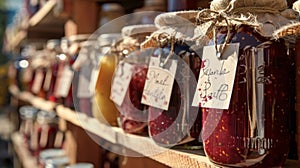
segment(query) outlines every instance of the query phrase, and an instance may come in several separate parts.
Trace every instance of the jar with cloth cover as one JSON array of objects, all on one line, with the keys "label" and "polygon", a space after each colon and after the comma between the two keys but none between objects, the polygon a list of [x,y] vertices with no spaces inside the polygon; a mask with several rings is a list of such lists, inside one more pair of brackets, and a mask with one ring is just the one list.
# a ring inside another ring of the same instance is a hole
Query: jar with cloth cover
[{"label": "jar with cloth cover", "polygon": [[[144,25],[135,25],[127,26],[122,29],[122,40],[117,44],[117,48],[120,53],[120,61],[114,75],[113,86],[111,93],[111,98],[114,100],[115,97],[120,94],[124,96],[121,101],[114,101],[116,106],[120,113],[120,125],[125,132],[139,134],[147,134],[148,106],[142,104],[141,101],[142,94],[146,78],[148,68],[149,54],[147,55],[148,52],[144,53],[140,50],[140,44],[145,41],[146,37],[158,29],[153,25],[146,24]],[[122,80],[118,83],[118,79],[122,79],[127,75],[125,74],[129,75],[127,79]],[[128,87],[123,88],[126,80],[128,85]],[[127,67],[130,67],[128,71]]]},{"label": "jar with cloth cover", "polygon": [[[181,12],[172,12],[159,15],[155,18],[155,23],[158,28],[142,45],[143,48],[147,48],[152,47],[156,48],[152,55],[155,58],[160,62],[157,68],[150,60],[149,68],[166,70],[172,66],[177,65],[173,79],[174,83],[173,86],[169,86],[170,90],[170,99],[165,102],[169,102],[167,108],[155,106],[151,102],[149,106],[148,129],[149,135],[157,144],[168,147],[182,144],[193,141],[198,145],[201,128],[201,118],[200,109],[197,107],[192,107],[192,101],[193,93],[196,87],[196,79],[199,75],[200,64],[200,58],[192,47],[196,42],[198,35],[195,31],[195,17],[198,11],[185,11]],[[143,95],[144,99],[152,99],[152,97],[156,97],[154,100],[155,105],[156,98],[163,98],[157,94],[159,92],[152,93],[152,91],[159,91],[154,88],[153,87],[147,95],[148,88],[146,88],[145,95]],[[157,74],[153,75],[156,70],[150,71],[148,70],[147,78],[154,79]]]},{"label": "jar with cloth cover", "polygon": [[[288,116],[292,105],[291,100],[289,84],[291,77],[290,73],[292,65],[291,56],[287,44],[290,43],[282,38],[275,39],[274,31],[285,25],[289,24],[296,18],[296,14],[287,8],[287,4],[285,0],[272,1],[272,0],[255,1],[245,0],[215,0],[211,2],[210,9],[204,9],[199,12],[197,16],[198,25],[197,29],[203,34],[204,39],[210,38],[209,46],[205,46],[203,50],[202,61],[199,83],[203,84],[197,88],[195,97],[198,97],[200,107],[202,107],[203,119],[202,137],[205,153],[212,162],[218,165],[233,167],[273,167],[282,166],[288,154],[289,139],[288,122]],[[221,101],[227,101],[228,105],[217,105]],[[221,79],[224,83],[220,83],[220,80],[212,80],[215,78]],[[233,57],[235,61],[228,63]],[[220,90],[220,86],[224,86],[228,86]],[[230,83],[227,79],[233,79]],[[234,49],[233,50],[233,46],[238,46]],[[233,70],[229,72],[230,67]]]}]

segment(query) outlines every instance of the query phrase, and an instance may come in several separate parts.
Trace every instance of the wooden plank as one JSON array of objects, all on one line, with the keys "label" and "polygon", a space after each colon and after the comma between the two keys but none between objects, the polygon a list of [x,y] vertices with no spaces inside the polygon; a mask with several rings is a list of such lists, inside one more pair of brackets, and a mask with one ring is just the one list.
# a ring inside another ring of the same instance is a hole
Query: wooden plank
[{"label": "wooden plank", "polygon": [[30,18],[29,23],[30,26],[34,26],[38,24],[50,11],[54,8],[57,3],[57,1],[55,0],[49,0],[39,11]]},{"label": "wooden plank", "polygon": [[28,149],[27,149],[23,139],[22,135],[18,133],[14,133],[12,136],[12,141],[14,149],[21,163],[24,168],[38,168],[38,166],[37,159],[31,155],[31,154]]},{"label": "wooden plank", "polygon": [[[61,105],[56,106],[56,111],[59,117],[90,132],[114,144],[121,145],[129,149],[137,152],[143,155],[166,165],[172,167],[182,167],[184,164],[184,167],[192,167],[211,168],[216,167],[211,163],[207,157],[203,155],[203,151],[196,154],[189,153],[167,148],[161,147],[156,144],[148,137],[144,137],[125,133],[121,128],[113,127],[100,123],[94,118],[89,117],[83,113],[77,112],[70,109]],[[41,108],[51,108],[50,103],[44,100],[35,97],[31,94],[27,92],[18,93],[16,87],[10,87],[10,90],[13,95],[17,95],[22,100],[34,103],[34,106]],[[287,160],[284,167],[290,168],[299,167],[300,163],[299,161],[295,161]],[[49,103],[49,105],[44,105]]]}]

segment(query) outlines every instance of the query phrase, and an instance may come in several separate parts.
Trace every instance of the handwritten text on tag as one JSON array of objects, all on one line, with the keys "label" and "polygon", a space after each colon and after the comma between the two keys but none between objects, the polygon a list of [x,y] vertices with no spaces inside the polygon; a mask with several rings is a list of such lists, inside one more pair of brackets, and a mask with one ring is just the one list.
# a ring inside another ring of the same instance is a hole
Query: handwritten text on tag
[{"label": "handwritten text on tag", "polygon": [[195,95],[193,101],[193,106],[197,106],[200,105],[201,107],[221,109],[228,109],[229,107],[234,82],[236,71],[238,57],[239,43],[234,44],[229,44],[226,48],[220,59],[216,57],[216,51],[214,46],[205,46],[203,49],[202,65],[201,67],[199,79]]},{"label": "handwritten text on tag", "polygon": [[160,62],[158,58],[154,57],[151,57],[149,65],[149,69],[147,75],[147,80],[146,80],[142,98],[142,103],[147,105],[165,110],[168,110],[171,95],[175,76],[177,67],[177,60],[169,60],[167,64],[167,65],[164,66],[168,68],[163,68],[159,67]]}]

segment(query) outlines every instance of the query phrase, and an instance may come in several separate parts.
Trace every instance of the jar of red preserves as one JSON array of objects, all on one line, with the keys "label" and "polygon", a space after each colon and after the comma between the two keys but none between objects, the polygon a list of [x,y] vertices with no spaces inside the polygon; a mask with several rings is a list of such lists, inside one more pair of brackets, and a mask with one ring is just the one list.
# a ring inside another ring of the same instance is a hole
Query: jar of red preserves
[{"label": "jar of red preserves", "polygon": [[[276,40],[272,40],[271,36],[274,30],[281,24],[287,24],[289,21],[283,17],[266,12],[265,14],[258,14],[258,21],[262,21],[262,24],[257,27],[252,26],[256,24],[255,20],[252,25],[244,23],[236,27],[230,18],[225,18],[227,25],[217,21],[214,29],[217,33],[216,38],[209,43],[212,45],[228,43],[239,43],[239,51],[237,68],[229,108],[225,110],[213,108],[202,108],[203,120],[202,136],[205,153],[212,162],[218,165],[233,167],[282,167],[288,154],[289,146],[288,116],[292,103],[288,83],[290,80],[290,75],[292,64],[287,53],[286,42],[282,39]],[[245,7],[250,5],[241,1],[239,2],[230,1],[226,3],[232,8],[226,8],[227,16],[239,18],[235,12],[241,13],[239,7]],[[284,7],[283,1],[269,2],[274,9]],[[212,1],[211,10],[221,10],[217,1]],[[281,18],[277,26],[268,23],[275,18]],[[263,7],[267,2],[263,3],[251,4],[256,9]],[[207,14],[200,16],[217,16],[205,13]],[[272,6],[278,2],[278,6]],[[268,21],[264,20],[268,15]],[[229,30],[228,26],[232,29]]]},{"label": "jar of red preserves", "polygon": [[[159,15],[155,18],[155,23],[159,30],[153,33],[149,39],[143,43],[143,47],[159,47],[153,54],[154,57],[161,55],[162,58],[167,58],[172,51],[175,56],[174,57],[170,57],[170,59],[174,59],[178,61],[176,73],[173,86],[168,110],[164,110],[153,107],[150,105],[149,110],[148,127],[149,135],[157,144],[168,147],[188,142],[195,140],[197,147],[199,144],[199,137],[202,125],[201,122],[201,112],[199,108],[192,106],[192,98],[194,94],[194,90],[196,87],[196,80],[199,76],[200,62],[200,58],[192,46],[196,43],[196,39],[198,35],[194,30],[196,29],[194,22],[197,11],[182,11],[178,12],[172,12]],[[172,44],[172,42],[172,37],[176,43]]]}]

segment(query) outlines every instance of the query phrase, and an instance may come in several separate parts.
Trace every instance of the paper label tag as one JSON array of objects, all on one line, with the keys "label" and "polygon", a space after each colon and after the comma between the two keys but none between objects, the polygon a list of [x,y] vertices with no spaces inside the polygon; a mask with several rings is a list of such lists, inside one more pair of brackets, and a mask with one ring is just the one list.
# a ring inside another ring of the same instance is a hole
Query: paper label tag
[{"label": "paper label tag", "polygon": [[77,93],[77,97],[80,98],[88,98],[92,96],[92,92],[91,94],[89,87],[86,86],[89,86],[90,81],[91,77],[91,71],[92,71],[89,65],[90,64],[84,64],[81,68],[79,74],[78,86]]},{"label": "paper label tag", "polygon": [[165,110],[168,110],[171,95],[175,76],[177,67],[177,60],[172,60],[170,59],[165,67],[167,67],[168,68],[163,68],[159,67],[160,62],[158,58],[154,57],[151,57],[149,64],[149,68],[147,73],[147,77],[144,88],[143,93],[142,99],[142,103],[147,105]]},{"label": "paper label tag", "polygon": [[90,92],[93,94],[95,93],[95,89],[96,85],[99,72],[99,68],[98,67],[94,67],[91,73],[91,77],[89,87]]},{"label": "paper label tag", "polygon": [[22,78],[23,82],[30,82],[32,79],[33,75],[33,71],[31,67],[27,67],[29,68],[25,68],[23,72]]},{"label": "paper label tag", "polygon": [[113,79],[111,91],[110,99],[114,101],[117,105],[121,106],[123,102],[130,83],[132,77],[133,67],[131,64],[127,63],[122,61],[122,62],[119,63]]},{"label": "paper label tag", "polygon": [[42,70],[38,69],[36,72],[34,79],[33,86],[32,84],[32,89],[31,89],[33,93],[38,94],[40,92],[42,85],[44,77],[44,74]]},{"label": "paper label tag", "polygon": [[57,90],[57,96],[63,97],[67,97],[68,94],[71,87],[71,84],[74,76],[74,72],[71,70],[70,66],[66,65],[63,70],[61,78],[60,77],[59,84]]},{"label": "paper label tag", "polygon": [[236,71],[237,63],[238,59],[239,43],[229,44],[228,45],[225,50],[220,59],[216,55],[216,51],[214,46],[205,46],[203,49],[202,63],[200,73],[199,79],[196,90],[192,105],[197,106],[209,108],[223,109],[227,109],[229,108]]},{"label": "paper label tag", "polygon": [[51,83],[52,77],[52,73],[51,69],[48,69],[46,73],[45,79],[44,83],[43,88],[45,91],[49,91]]}]

